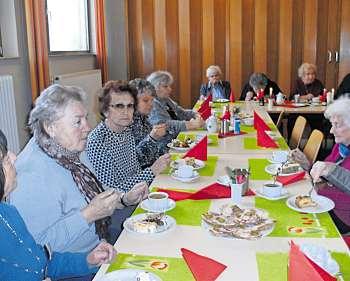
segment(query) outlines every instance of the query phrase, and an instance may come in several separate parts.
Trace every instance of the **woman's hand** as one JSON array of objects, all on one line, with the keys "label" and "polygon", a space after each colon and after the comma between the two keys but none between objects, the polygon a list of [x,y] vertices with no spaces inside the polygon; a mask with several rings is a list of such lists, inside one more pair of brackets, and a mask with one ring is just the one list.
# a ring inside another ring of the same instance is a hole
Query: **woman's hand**
[{"label": "woman's hand", "polygon": [[100,266],[100,265],[105,263],[109,263],[113,260],[117,253],[113,246],[106,242],[102,242],[88,254],[87,259],[88,264],[95,266]]},{"label": "woman's hand", "polygon": [[198,117],[198,116],[194,119],[189,120],[191,121],[186,121],[186,129],[189,130],[193,130],[198,129],[203,127],[205,123],[202,117]]},{"label": "woman's hand", "polygon": [[133,188],[126,193],[125,194],[123,198],[123,202],[127,205],[135,205],[143,200],[147,198],[149,191],[148,186],[146,182],[142,182],[135,184]]},{"label": "woman's hand", "polygon": [[303,169],[307,171],[310,169],[311,165],[305,154],[300,150],[299,149],[295,149],[291,151],[290,156],[291,160],[299,164]]},{"label": "woman's hand", "polygon": [[317,161],[312,167],[310,174],[312,176],[313,180],[315,183],[321,181],[321,177],[324,176],[328,176],[333,169],[335,168],[336,164],[331,162],[329,162]]},{"label": "woman's hand", "polygon": [[249,101],[253,98],[254,94],[252,91],[248,91],[246,94],[245,101]]},{"label": "woman's hand", "polygon": [[117,207],[119,195],[116,191],[115,189],[111,188],[95,196],[87,206],[81,211],[83,216],[87,221],[89,223],[91,223],[99,219],[112,215],[116,207]]},{"label": "woman's hand", "polygon": [[158,175],[170,164],[171,158],[170,153],[169,155],[168,153],[161,156],[155,161],[151,167],[151,169],[154,175],[156,176]]},{"label": "woman's hand", "polygon": [[154,125],[151,132],[150,131],[150,135],[153,139],[158,140],[164,136],[166,135],[167,131],[167,126],[164,122],[163,124]]}]

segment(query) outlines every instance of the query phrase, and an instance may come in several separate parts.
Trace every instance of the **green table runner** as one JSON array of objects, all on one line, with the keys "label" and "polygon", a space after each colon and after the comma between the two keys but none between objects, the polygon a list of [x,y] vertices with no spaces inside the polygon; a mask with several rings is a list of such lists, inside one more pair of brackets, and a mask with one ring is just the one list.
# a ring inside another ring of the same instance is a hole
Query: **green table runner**
[{"label": "green table runner", "polygon": [[[216,166],[217,166],[218,156],[209,155],[207,161],[204,161],[206,165],[202,169],[196,170],[198,171],[200,176],[213,176],[215,172]],[[172,161],[173,160],[179,159],[183,156],[179,154],[171,154]],[[163,171],[162,174],[169,174],[170,172],[170,167],[169,167]]]},{"label": "green table runner", "polygon": [[269,236],[276,237],[308,237],[319,238],[323,237],[330,238],[340,238],[339,234],[328,212],[320,214],[310,214],[300,213],[290,209],[286,204],[286,199],[276,200],[278,201],[271,201],[266,199],[255,197],[255,207],[268,211],[270,217],[276,220],[275,228]]},{"label": "green table runner", "polygon": [[257,145],[257,138],[255,137],[245,137],[243,141],[244,141],[244,149],[251,150],[267,150],[280,149],[285,150],[289,149],[288,145],[285,140],[286,139],[282,138],[277,139],[278,148],[264,148]]},{"label": "green table runner", "polygon": [[[186,200],[176,201],[176,207],[166,213],[176,219],[176,223],[179,225],[200,226],[201,224],[201,214],[202,214],[208,211],[212,200],[190,200]],[[145,213],[145,211],[139,207],[134,211],[133,215],[139,214],[141,213]],[[191,190],[171,189],[168,190],[173,190],[187,192],[195,192],[195,190]],[[155,187],[153,191],[157,191]]]},{"label": "green table runner", "polygon": [[117,258],[108,268],[107,272],[110,272],[121,269],[138,269],[147,271],[155,274],[160,277],[163,281],[184,280],[189,281],[194,280],[193,276],[184,259],[182,258],[165,257],[155,256],[138,255],[123,253],[118,253]]},{"label": "green table runner", "polygon": [[255,180],[271,180],[272,178],[272,176],[266,172],[265,171],[265,167],[270,164],[272,164],[266,159],[256,159],[252,158],[247,160],[250,168],[251,175],[250,173],[250,179]]},{"label": "green table runner", "polygon": [[[259,281],[284,281],[288,280],[287,276],[288,253],[257,253],[256,256],[258,267],[259,277]],[[345,253],[335,252],[331,252],[332,257],[337,261],[340,267],[340,271],[342,272],[344,280],[350,280],[350,257]]]},{"label": "green table runner", "polygon": [[[186,138],[189,138],[194,141],[196,140],[197,136],[198,135],[204,136],[207,133],[202,134],[197,134],[191,133],[193,134],[188,133],[180,132],[177,138],[182,141]],[[207,145],[210,146],[215,146],[215,147],[219,145],[218,142],[218,134],[208,134],[208,140],[211,140],[211,143]]]}]

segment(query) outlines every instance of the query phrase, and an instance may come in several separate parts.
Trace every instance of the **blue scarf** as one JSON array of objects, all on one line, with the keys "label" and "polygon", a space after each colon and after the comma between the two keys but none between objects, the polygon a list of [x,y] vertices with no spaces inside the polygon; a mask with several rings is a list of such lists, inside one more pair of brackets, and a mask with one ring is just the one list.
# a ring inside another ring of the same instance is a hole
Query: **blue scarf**
[{"label": "blue scarf", "polygon": [[343,144],[340,144],[339,147],[339,153],[342,158],[345,158],[349,156],[350,154],[350,147],[347,146]]}]

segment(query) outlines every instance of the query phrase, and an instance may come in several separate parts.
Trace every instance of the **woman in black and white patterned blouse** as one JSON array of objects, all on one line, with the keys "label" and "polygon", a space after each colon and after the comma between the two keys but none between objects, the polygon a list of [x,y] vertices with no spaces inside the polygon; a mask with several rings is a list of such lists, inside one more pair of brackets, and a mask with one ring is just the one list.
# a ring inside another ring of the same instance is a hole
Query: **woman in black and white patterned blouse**
[{"label": "woman in black and white patterned blouse", "polygon": [[135,140],[130,128],[133,118],[134,111],[137,106],[137,92],[135,88],[129,86],[126,81],[109,81],[103,88],[99,98],[100,111],[105,120],[99,123],[95,129],[89,134],[87,144],[87,155],[95,170],[97,177],[104,185],[120,189],[123,191],[129,191],[136,183],[144,181],[150,184],[154,178],[166,168],[170,161],[170,155],[166,154],[160,157],[154,162],[152,166],[143,170],[137,158]]},{"label": "woman in black and white patterned blouse", "polygon": [[134,120],[131,126],[132,132],[133,133],[136,145],[136,150],[138,159],[142,167],[147,167],[153,164],[155,160],[168,151],[167,145],[158,141],[167,134],[167,126],[165,123],[152,126],[148,120],[148,116],[152,110],[153,100],[156,95],[155,87],[148,81],[140,78],[135,79],[130,81],[129,84],[137,89],[138,93],[137,98],[138,99],[137,110],[134,114]]}]

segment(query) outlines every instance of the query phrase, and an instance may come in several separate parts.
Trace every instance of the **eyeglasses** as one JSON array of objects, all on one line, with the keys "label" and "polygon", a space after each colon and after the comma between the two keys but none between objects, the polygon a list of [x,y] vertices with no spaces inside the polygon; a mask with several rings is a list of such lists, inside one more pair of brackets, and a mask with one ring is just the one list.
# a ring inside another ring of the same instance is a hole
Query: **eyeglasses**
[{"label": "eyeglasses", "polygon": [[117,103],[119,104],[111,104],[108,106],[114,109],[121,110],[125,109],[129,110],[134,109],[134,105],[133,103],[127,104],[126,105],[121,103]]}]

